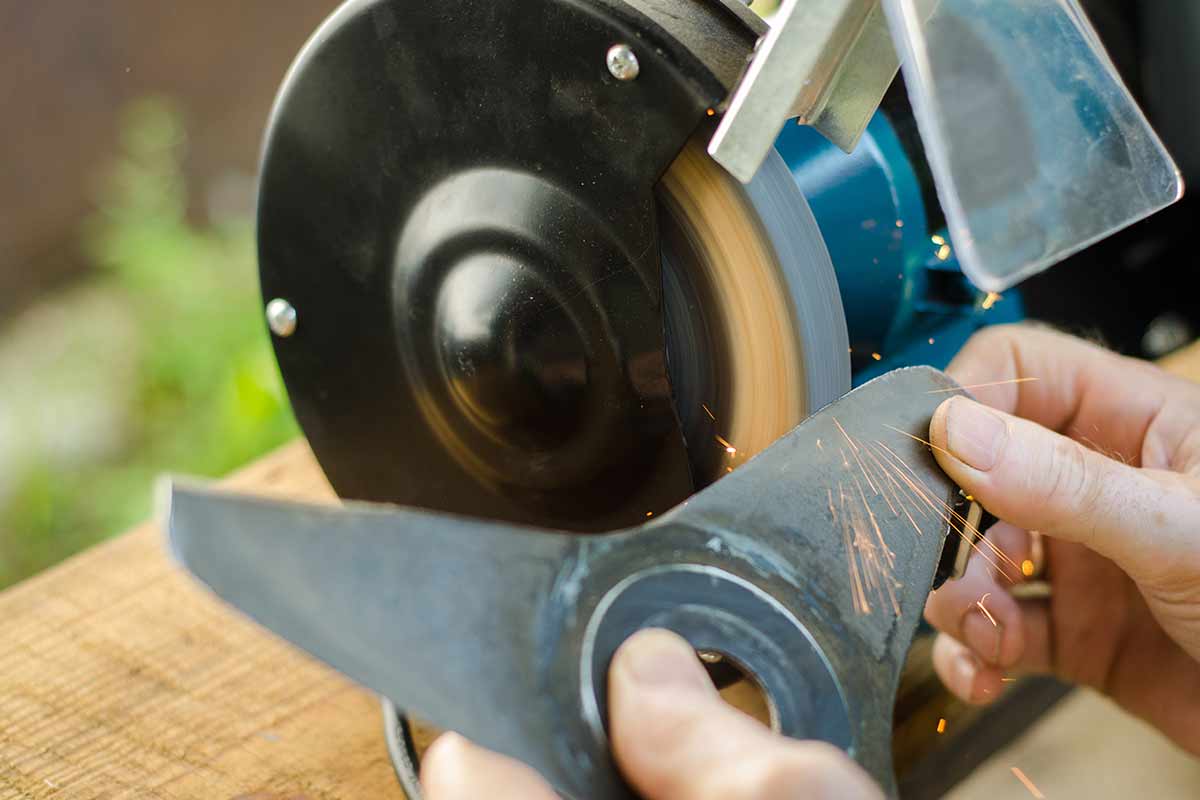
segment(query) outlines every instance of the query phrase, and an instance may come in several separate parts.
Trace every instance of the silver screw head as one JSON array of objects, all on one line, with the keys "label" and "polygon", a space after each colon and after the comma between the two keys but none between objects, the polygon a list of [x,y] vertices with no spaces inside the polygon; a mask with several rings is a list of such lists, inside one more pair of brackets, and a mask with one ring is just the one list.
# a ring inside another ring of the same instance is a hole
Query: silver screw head
[{"label": "silver screw head", "polygon": [[274,298],[266,306],[266,317],[270,330],[276,335],[282,338],[290,337],[295,331],[298,319],[296,309],[287,301],[281,298]]},{"label": "silver screw head", "polygon": [[610,73],[617,79],[623,81],[631,81],[638,77],[640,70],[640,66],[636,55],[628,45],[621,43],[612,46],[607,52],[606,61]]}]

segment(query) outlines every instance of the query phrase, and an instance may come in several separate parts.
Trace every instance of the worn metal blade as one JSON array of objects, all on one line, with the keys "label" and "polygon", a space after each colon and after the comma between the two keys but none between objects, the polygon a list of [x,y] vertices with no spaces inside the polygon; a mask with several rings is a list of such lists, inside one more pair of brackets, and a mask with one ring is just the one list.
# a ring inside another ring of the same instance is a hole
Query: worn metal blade
[{"label": "worn metal blade", "polygon": [[632,797],[612,762],[605,733],[607,668],[619,644],[642,627],[667,627],[699,649],[724,653],[755,675],[772,703],[781,733],[825,740],[844,748],[890,791],[894,788],[890,747],[891,717],[899,675],[951,525],[947,502],[956,490],[922,442],[934,409],[957,385],[930,368],[911,368],[882,376],[819,412],[726,478],[636,529],[597,536],[577,536],[388,506],[320,507],[241,497],[194,487],[173,486],[167,524],[178,559],[223,598],[285,638],[439,727],[457,730],[483,746],[523,760],[546,777],[565,799]]},{"label": "worn metal blade", "polygon": [[463,731],[482,744],[544,766],[546,737],[523,723],[552,725],[555,715],[533,662],[540,645],[536,640],[542,606],[572,542],[564,535],[398,508],[358,504],[322,507],[241,496],[178,482],[171,486],[167,524],[171,546],[179,561],[222,598],[270,629],[363,685],[422,715],[443,728]]}]

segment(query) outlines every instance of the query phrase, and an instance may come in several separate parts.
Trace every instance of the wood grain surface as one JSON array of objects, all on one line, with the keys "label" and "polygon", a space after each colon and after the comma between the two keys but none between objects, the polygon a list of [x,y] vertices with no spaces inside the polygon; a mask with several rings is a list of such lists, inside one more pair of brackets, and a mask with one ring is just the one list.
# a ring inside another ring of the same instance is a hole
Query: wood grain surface
[{"label": "wood grain surface", "polygon": [[[185,576],[166,556],[160,531],[148,524],[0,594],[0,800],[59,798],[130,798],[262,800],[341,800],[403,797],[390,768],[376,698],[233,613]],[[1000,754],[953,797],[957,800],[1030,796],[1009,772],[1014,758],[1023,758],[1031,777],[1059,791],[1048,798],[1082,797],[1070,788],[1088,786],[1088,798],[1117,797],[1104,788],[1129,785],[1114,776],[1126,766],[1137,774],[1143,797],[1200,797],[1200,771],[1188,760],[1100,700],[1066,703],[1012,749]],[[333,496],[306,445],[296,442],[229,479],[229,486],[279,496],[332,502]],[[1200,345],[1167,360],[1172,371],[1200,380]],[[1098,782],[1092,747],[1118,736]],[[1047,735],[1054,744],[1054,759],[1031,759],[1021,746],[1043,752]],[[1176,794],[1190,785],[1196,794]]]},{"label": "wood grain surface", "polygon": [[[243,800],[402,798],[386,754],[377,699],[234,613],[184,575],[164,554],[162,534],[150,523],[118,539],[87,552],[0,595],[0,798],[237,798]],[[333,495],[305,444],[296,442],[230,479],[231,486],[287,497],[332,501]]]}]

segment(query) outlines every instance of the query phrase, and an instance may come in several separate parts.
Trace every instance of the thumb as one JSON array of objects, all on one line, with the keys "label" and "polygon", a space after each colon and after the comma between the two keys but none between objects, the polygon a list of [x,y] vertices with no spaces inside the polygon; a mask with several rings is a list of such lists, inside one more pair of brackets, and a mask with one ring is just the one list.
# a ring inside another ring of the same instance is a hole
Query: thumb
[{"label": "thumb", "polygon": [[1136,579],[1150,577],[1162,571],[1165,560],[1192,550],[1184,522],[1195,514],[1195,497],[1154,473],[1120,463],[1030,421],[997,411],[960,395],[944,402],[935,412],[929,432],[938,463],[961,488],[971,494],[993,514],[1017,526],[1087,546],[1116,562]]},{"label": "thumb", "polygon": [[690,645],[679,636],[663,630],[644,630],[633,636],[617,651],[609,672],[609,709],[614,755],[625,776],[641,795],[653,800],[753,800],[881,798],[868,776],[838,748],[826,744],[793,740],[778,736],[749,716],[726,704],[713,686]]}]

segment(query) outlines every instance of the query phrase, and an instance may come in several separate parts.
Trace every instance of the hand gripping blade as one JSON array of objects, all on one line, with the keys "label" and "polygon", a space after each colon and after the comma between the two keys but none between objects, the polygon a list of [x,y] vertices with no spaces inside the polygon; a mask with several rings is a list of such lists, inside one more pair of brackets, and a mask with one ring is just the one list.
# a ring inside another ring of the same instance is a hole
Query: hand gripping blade
[{"label": "hand gripping blade", "polygon": [[950,503],[955,490],[924,444],[932,411],[957,388],[949,378],[930,368],[912,368],[880,377],[818,413],[739,469],[678,507],[636,529],[597,536],[578,536],[402,508],[352,503],[334,509],[263,500],[175,485],[169,512],[170,539],[180,561],[223,598],[265,626],[418,716],[534,766],[568,799],[632,797],[608,754],[605,695],[607,667],[619,643],[641,627],[664,627],[678,632],[697,648],[724,653],[753,673],[768,695],[781,732],[799,738],[820,738],[842,747],[894,794],[890,747],[892,709],[899,676],[949,531],[961,525]]}]

